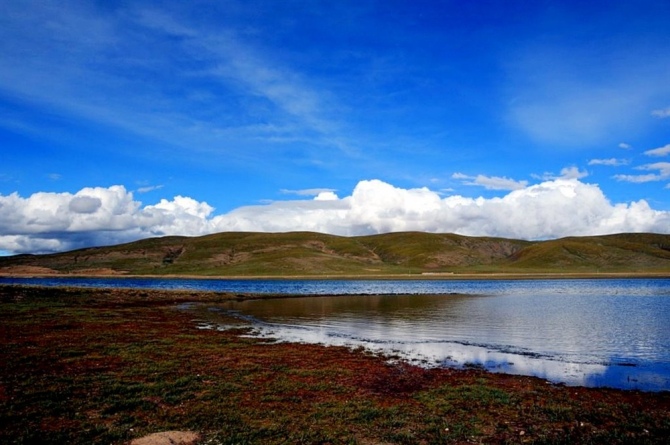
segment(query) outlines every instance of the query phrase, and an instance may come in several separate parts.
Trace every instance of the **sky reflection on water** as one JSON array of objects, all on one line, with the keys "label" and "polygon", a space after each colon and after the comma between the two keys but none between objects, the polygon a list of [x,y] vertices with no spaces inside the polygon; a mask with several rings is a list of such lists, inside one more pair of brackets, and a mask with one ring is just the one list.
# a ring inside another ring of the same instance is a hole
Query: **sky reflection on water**
[{"label": "sky reflection on water", "polygon": [[[255,320],[259,335],[290,341],[365,347],[427,366],[451,366],[480,365],[492,371],[535,376],[570,385],[601,386],[655,391],[670,390],[670,279],[498,280],[209,280],[110,278],[56,278],[21,279],[0,277],[0,284],[31,284],[61,286],[126,287],[157,289],[180,289],[248,293],[281,293],[291,295],[342,295],[335,297],[312,297],[234,302],[221,306],[220,310],[231,310]],[[216,323],[215,310],[204,321]]]},{"label": "sky reflection on water", "polygon": [[637,295],[625,295],[619,291],[610,295],[611,287],[599,293],[592,289],[582,292],[572,282],[569,293],[566,286],[559,291],[536,288],[535,292],[501,293],[494,295],[381,295],[325,297],[237,302],[224,305],[226,309],[241,312],[257,320],[258,335],[289,341],[365,347],[427,366],[455,366],[478,365],[495,372],[535,376],[570,385],[599,386],[657,391],[670,389],[670,300],[665,289],[637,291]]},{"label": "sky reflection on water", "polygon": [[[435,342],[412,342],[387,340],[383,341],[345,335],[322,329],[307,328],[287,325],[269,324],[258,324],[253,336],[274,339],[280,342],[299,342],[337,346],[363,347],[371,351],[398,358],[420,366],[429,367],[450,367],[461,368],[469,366],[479,366],[493,372],[539,377],[555,383],[563,383],[571,386],[608,387],[624,389],[639,389],[651,391],[664,391],[670,389],[670,366],[666,363],[649,363],[630,366],[628,362],[585,363],[565,361],[560,358],[520,351],[512,352],[503,352],[484,345],[463,344],[449,341]],[[204,324],[200,327],[212,328],[213,324]]]}]

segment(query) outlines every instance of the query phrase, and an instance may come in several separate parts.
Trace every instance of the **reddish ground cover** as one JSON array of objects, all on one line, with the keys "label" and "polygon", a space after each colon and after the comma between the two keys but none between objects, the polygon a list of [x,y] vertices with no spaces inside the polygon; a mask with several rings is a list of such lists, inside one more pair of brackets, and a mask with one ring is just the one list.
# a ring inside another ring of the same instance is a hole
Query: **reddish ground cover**
[{"label": "reddish ground cover", "polygon": [[155,432],[179,430],[197,432],[203,444],[266,443],[418,443],[666,443],[670,433],[670,394],[554,386],[539,379],[488,373],[480,370],[423,369],[347,348],[294,344],[277,344],[239,336],[247,327],[224,331],[196,329],[195,312],[177,309],[179,303],[188,301],[213,302],[237,296],[199,293],[0,287],[0,443],[17,444],[37,443],[54,444],[126,443]]}]

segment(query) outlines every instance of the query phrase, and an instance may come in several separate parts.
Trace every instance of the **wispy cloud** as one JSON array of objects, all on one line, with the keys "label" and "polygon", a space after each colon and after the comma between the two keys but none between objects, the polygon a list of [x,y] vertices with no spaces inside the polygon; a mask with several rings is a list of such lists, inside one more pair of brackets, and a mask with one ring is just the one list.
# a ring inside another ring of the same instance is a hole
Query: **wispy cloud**
[{"label": "wispy cloud", "polygon": [[664,179],[660,175],[656,174],[632,175],[622,174],[618,174],[613,177],[618,181],[634,183],[642,183],[658,181]]},{"label": "wispy cloud", "polygon": [[453,179],[461,180],[466,185],[481,186],[489,190],[517,190],[525,187],[529,182],[524,180],[518,181],[504,177],[489,176],[481,175],[481,174],[474,176],[467,175],[457,172],[452,175]]},{"label": "wispy cloud", "polygon": [[321,195],[332,194],[338,190],[330,188],[312,188],[310,189],[293,190],[287,189],[281,189],[279,193],[285,194],[301,196],[312,196],[316,197]]},{"label": "wispy cloud", "polygon": [[575,166],[566,167],[561,170],[560,175],[557,179],[579,179],[587,177],[590,174],[586,171],[579,170],[579,168]]},{"label": "wispy cloud", "polygon": [[[648,112],[650,105],[670,94],[670,85],[665,74],[670,58],[660,43],[637,39],[613,27],[607,34],[608,41],[589,41],[589,44],[567,47],[564,40],[548,38],[520,46],[516,55],[506,61],[508,88],[515,100],[509,104],[509,121],[537,143],[550,143],[555,146],[576,147],[605,143],[613,137],[627,137],[640,133],[649,126]],[[665,117],[666,110],[657,110],[659,117]],[[659,57],[649,56],[656,53],[664,55]]]},{"label": "wispy cloud", "polygon": [[[357,156],[348,132],[341,131],[344,113],[336,95],[331,93],[327,86],[290,65],[271,48],[264,47],[262,41],[245,38],[247,30],[236,28],[234,22],[224,26],[207,26],[187,15],[180,16],[178,6],[159,11],[131,5],[104,14],[93,7],[79,7],[67,2],[48,1],[37,4],[6,5],[5,20],[0,19],[0,91],[24,105],[46,107],[52,112],[110,127],[122,129],[160,143],[161,150],[174,150],[174,154],[193,160],[186,153],[208,153],[212,162],[258,163],[258,153],[270,153],[278,145],[291,144],[304,152],[300,156],[316,158],[324,147],[333,148],[346,155]],[[147,45],[136,43],[140,37]],[[40,55],[28,58],[25,54]]]},{"label": "wispy cloud", "polygon": [[658,109],[651,111],[651,115],[658,118],[669,118],[670,116],[670,107],[663,109]]},{"label": "wispy cloud", "polygon": [[619,181],[635,183],[642,183],[666,180],[670,178],[670,162],[661,162],[657,163],[649,164],[634,168],[637,170],[652,171],[657,170],[657,173],[653,173],[638,175],[615,175],[614,178]]},{"label": "wispy cloud", "polygon": [[644,154],[648,156],[662,157],[667,155],[670,154],[670,144],[665,145],[665,146],[645,151]]},{"label": "wispy cloud", "polygon": [[624,142],[622,142],[618,144],[618,147],[625,150],[629,150],[633,147],[629,144]]},{"label": "wispy cloud", "polygon": [[608,159],[595,159],[589,160],[588,165],[596,165],[611,166],[616,167],[621,166],[628,165],[630,161],[625,159],[610,158]]},{"label": "wispy cloud", "polygon": [[540,175],[538,174],[530,174],[533,178],[544,181],[550,181],[558,179],[580,179],[588,176],[590,174],[586,171],[579,170],[579,168],[575,166],[568,167],[561,168],[560,174],[556,175],[556,174],[550,172],[546,172]]},{"label": "wispy cloud", "polygon": [[[268,135],[269,140],[279,141],[296,137],[296,133],[312,142],[337,148],[346,152],[353,152],[351,145],[340,131],[342,121],[336,117],[342,108],[335,95],[317,81],[284,62],[274,49],[268,49],[258,44],[245,41],[242,32],[234,27],[198,28],[189,25],[187,21],[178,22],[171,16],[162,11],[145,9],[138,16],[138,22],[157,32],[184,39],[185,43],[179,49],[194,60],[206,61],[207,68],[188,74],[211,80],[228,89],[236,90],[255,99],[256,104],[247,112],[258,113],[261,109],[265,113],[278,113],[272,116],[279,132],[274,135]],[[274,105],[274,110],[268,110],[263,101]],[[289,136],[285,130],[290,130]]]},{"label": "wispy cloud", "polygon": [[670,162],[659,162],[657,163],[649,164],[645,166],[641,167],[641,169],[650,170],[659,170],[659,174],[665,178],[666,178],[670,177]]},{"label": "wispy cloud", "polygon": [[[636,175],[632,174],[619,174],[612,177],[618,181],[634,183],[643,183],[667,180],[670,179],[670,162],[658,162],[634,167],[635,170],[650,171],[658,171],[655,173],[649,173]],[[661,147],[645,151],[644,155],[652,157],[662,157],[670,154],[670,144]],[[602,162],[601,165],[616,165],[614,164],[606,164]],[[616,159],[612,159],[611,161],[616,161]],[[594,161],[599,161],[597,160],[593,160],[589,164]],[[603,161],[607,161],[609,160],[600,160]]]},{"label": "wispy cloud", "polygon": [[156,185],[152,186],[147,186],[139,187],[136,191],[136,192],[141,194],[146,193],[153,191],[162,189],[165,185]]}]

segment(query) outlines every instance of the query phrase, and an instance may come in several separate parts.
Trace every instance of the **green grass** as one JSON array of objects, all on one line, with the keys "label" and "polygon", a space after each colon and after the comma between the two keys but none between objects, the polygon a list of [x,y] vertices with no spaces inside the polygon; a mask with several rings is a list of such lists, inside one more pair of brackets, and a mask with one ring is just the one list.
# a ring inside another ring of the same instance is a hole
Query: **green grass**
[{"label": "green grass", "polygon": [[575,237],[537,242],[492,238],[410,232],[354,237],[344,237],[308,232],[274,233],[242,233],[230,232],[197,237],[170,237],[149,239],[116,246],[86,249],[51,255],[0,257],[0,268],[20,266],[42,267],[65,273],[89,273],[93,270],[112,270],[130,274],[225,276],[345,276],[420,275],[424,273],[622,273],[670,273],[670,235],[644,234],[626,234],[592,237]]}]

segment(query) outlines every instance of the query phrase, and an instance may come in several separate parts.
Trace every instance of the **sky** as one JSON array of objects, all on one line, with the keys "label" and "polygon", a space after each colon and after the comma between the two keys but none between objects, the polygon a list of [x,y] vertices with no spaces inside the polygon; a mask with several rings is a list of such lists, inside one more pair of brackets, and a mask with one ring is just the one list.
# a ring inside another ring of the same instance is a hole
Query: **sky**
[{"label": "sky", "polygon": [[0,3],[0,254],[47,253],[167,235],[198,235],[226,231],[280,232],[306,230],[349,236],[410,230],[536,240],[627,232],[670,232],[670,1],[606,1],[250,0],[188,1],[11,0]]}]

